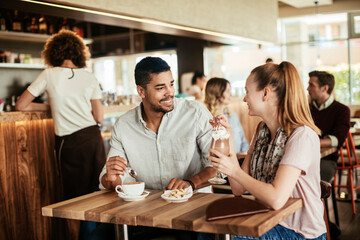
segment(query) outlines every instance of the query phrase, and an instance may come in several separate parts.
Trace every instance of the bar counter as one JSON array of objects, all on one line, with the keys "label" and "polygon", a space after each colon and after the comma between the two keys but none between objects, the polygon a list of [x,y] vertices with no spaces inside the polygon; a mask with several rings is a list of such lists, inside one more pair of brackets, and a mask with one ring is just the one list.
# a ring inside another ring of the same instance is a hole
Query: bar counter
[{"label": "bar counter", "polygon": [[54,156],[54,131],[53,122],[49,113],[45,112],[5,112],[0,115],[0,195],[1,199],[0,204],[0,239],[61,239],[61,235],[64,231],[60,229],[62,225],[41,216],[41,207],[60,201],[60,185],[58,173],[58,166]]},{"label": "bar counter", "polygon": [[[59,167],[54,154],[54,131],[53,120],[50,112],[2,112],[0,116],[0,213],[0,239],[67,239],[64,220],[46,218],[41,215],[41,207],[49,205],[61,201],[60,197],[61,191],[60,182]],[[105,117],[117,117],[136,105],[124,105],[122,106],[111,106],[105,107]]]}]

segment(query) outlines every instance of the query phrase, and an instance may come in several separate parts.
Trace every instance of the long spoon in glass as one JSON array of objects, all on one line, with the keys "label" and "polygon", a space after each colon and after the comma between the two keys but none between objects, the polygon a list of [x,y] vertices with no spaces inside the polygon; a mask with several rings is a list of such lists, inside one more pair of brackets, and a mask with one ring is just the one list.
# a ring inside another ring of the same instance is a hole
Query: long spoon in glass
[{"label": "long spoon in glass", "polygon": [[[229,145],[228,147],[229,142],[228,141],[221,144],[221,148],[215,147],[216,141],[213,137],[211,144],[211,148],[215,149],[224,154],[227,155],[229,154]],[[218,171],[217,170],[216,176],[212,178],[208,179],[208,183],[209,182],[212,184],[225,184],[227,181],[223,178],[221,173]],[[220,121],[216,116],[214,119],[214,123],[213,127],[214,127],[216,131],[219,130],[220,126]],[[225,143],[227,143],[227,150],[224,149]]]}]

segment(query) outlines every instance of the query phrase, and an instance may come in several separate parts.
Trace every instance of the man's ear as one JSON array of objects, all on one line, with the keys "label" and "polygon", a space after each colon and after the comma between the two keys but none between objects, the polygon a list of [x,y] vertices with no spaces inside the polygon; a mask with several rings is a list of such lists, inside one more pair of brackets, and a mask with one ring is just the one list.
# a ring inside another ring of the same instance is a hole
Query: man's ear
[{"label": "man's ear", "polygon": [[324,93],[325,91],[327,94],[329,87],[329,85],[325,85],[321,87]]},{"label": "man's ear", "polygon": [[145,98],[145,89],[142,87],[138,85],[137,86],[137,90],[138,94],[142,99]]}]

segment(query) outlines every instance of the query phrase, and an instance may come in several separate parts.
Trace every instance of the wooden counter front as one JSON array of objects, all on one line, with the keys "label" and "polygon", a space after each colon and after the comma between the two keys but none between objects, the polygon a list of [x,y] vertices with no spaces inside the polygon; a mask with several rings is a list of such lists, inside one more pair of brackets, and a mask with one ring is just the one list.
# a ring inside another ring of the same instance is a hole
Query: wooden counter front
[{"label": "wooden counter front", "polygon": [[13,112],[11,113],[3,113],[0,117],[0,161],[0,209],[1,213],[0,218],[0,239],[60,239],[64,231],[60,228],[62,224],[55,224],[51,219],[42,217],[41,212],[42,207],[60,200],[59,196],[60,185],[58,173],[58,166],[54,156],[54,128],[52,119],[41,119],[49,116],[45,113],[29,113]]}]

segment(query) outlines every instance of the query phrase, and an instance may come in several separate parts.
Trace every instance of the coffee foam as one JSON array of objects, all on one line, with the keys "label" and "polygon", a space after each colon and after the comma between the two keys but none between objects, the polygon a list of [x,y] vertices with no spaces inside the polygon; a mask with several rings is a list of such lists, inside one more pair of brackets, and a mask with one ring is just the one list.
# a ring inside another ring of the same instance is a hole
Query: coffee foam
[{"label": "coffee foam", "polygon": [[129,182],[127,183],[122,184],[124,185],[129,185],[140,184],[143,182]]},{"label": "coffee foam", "polygon": [[231,136],[230,135],[225,128],[226,127],[220,126],[219,126],[214,128],[213,127],[212,134],[211,132],[212,136],[212,137],[215,141],[219,139],[227,139]]}]

